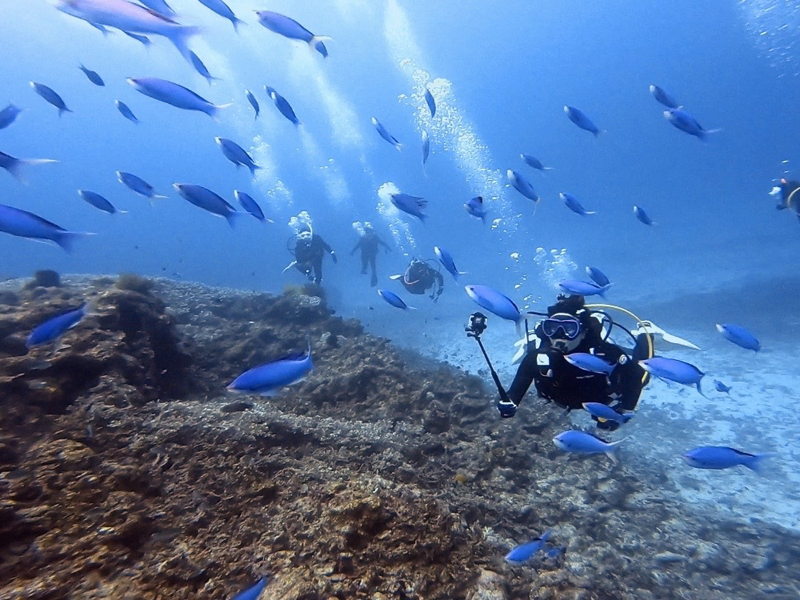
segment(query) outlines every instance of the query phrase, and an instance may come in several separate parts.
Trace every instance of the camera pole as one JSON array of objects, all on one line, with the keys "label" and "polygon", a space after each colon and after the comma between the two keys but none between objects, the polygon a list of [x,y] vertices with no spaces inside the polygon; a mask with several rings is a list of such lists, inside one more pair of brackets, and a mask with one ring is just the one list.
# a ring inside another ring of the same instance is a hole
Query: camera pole
[{"label": "camera pole", "polygon": [[467,333],[468,337],[473,337],[477,342],[489,368],[493,380],[497,388],[500,397],[503,401],[508,402],[510,401],[507,394],[497,373],[494,368],[482,342],[481,338],[481,334],[474,330],[468,328]]}]

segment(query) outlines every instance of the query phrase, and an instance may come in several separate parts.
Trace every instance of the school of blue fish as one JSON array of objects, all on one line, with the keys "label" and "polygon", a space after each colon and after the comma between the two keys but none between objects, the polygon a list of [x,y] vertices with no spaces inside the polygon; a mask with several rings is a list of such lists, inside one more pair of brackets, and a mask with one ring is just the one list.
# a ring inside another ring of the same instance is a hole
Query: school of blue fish
[{"label": "school of blue fish", "polygon": [[[187,43],[201,30],[178,22],[178,17],[164,0],[140,0],[140,5],[126,0],[56,0],[57,9],[102,31],[116,29],[147,45],[153,35],[169,39],[186,62],[210,83],[217,79]],[[310,341],[306,350],[247,368],[226,387],[231,392],[272,396],[307,377],[314,370]],[[52,242],[69,252],[76,241],[93,233],[67,230],[45,218],[19,208],[0,204],[0,232],[20,237]],[[262,223],[272,223],[253,196],[239,189],[232,192],[243,211],[239,211],[219,193],[190,182],[175,182],[174,191],[187,202],[211,214],[226,219],[232,228],[241,216],[248,214]],[[141,76],[126,79],[138,93],[175,109],[201,112],[215,119],[230,104],[215,104],[187,87],[160,78]],[[686,452],[682,458],[690,467],[717,470],[740,466],[759,472],[768,454],[753,454],[722,446],[702,446]],[[58,344],[68,331],[81,325],[94,310],[88,303],[49,317],[31,331],[25,344],[31,349]],[[272,33],[305,43],[323,58],[328,58],[327,37],[314,33],[290,17],[266,10],[256,11],[257,23]],[[688,362],[660,356],[639,360],[641,367],[654,378],[694,387],[702,394],[701,382],[706,373]],[[467,296],[488,312],[521,328],[527,316],[505,293],[478,283],[464,286]],[[589,455],[605,454],[616,464],[621,440],[610,442],[580,430],[566,430],[553,438],[554,445],[564,452]],[[705,128],[664,89],[653,84],[648,88],[654,99],[665,107],[663,118],[678,130],[703,141],[719,130]],[[598,267],[586,267],[588,281],[569,279],[558,282],[558,287],[567,294],[604,297],[613,284]],[[543,550],[546,558],[554,559],[564,553],[563,548],[547,547],[550,531],[510,551],[504,559],[510,563],[527,563]],[[244,147],[230,138],[215,137],[223,157],[237,168],[244,166],[255,176],[260,167]],[[752,333],[738,324],[724,323],[715,326],[722,337],[742,349],[759,352],[762,345]],[[399,211],[425,224],[427,199],[400,191],[390,195],[391,204]],[[533,212],[542,200],[522,170],[506,169],[507,184],[523,197]],[[152,201],[166,197],[137,174],[117,171],[117,180],[132,192]],[[0,152],[0,166],[20,180],[26,168],[57,161],[52,159],[20,158]],[[569,363],[591,373],[609,375],[615,367],[592,354],[568,354]],[[299,128],[302,123],[289,100],[269,85],[264,86],[265,95],[284,118]],[[60,116],[73,112],[58,92],[40,82],[29,82],[33,92],[55,108]],[[563,112],[575,126],[597,138],[605,133],[579,108],[564,105]],[[624,415],[601,403],[585,403],[582,408],[599,419],[627,423],[633,415]],[[120,213],[106,197],[91,190],[79,189],[80,198],[98,210],[114,215]],[[231,22],[235,32],[243,21],[221,0],[198,0],[212,12]],[[468,273],[456,267],[456,257],[439,245],[432,248],[440,264],[457,281]],[[393,124],[371,116],[370,121],[378,136],[400,152],[405,146],[391,132]],[[565,190],[558,195],[567,209],[584,218],[596,213],[584,207],[584,200]],[[476,196],[462,204],[469,216],[485,224],[488,213],[483,197]],[[405,311],[414,311],[397,293],[379,288],[376,293],[387,305]],[[24,109],[11,104],[0,110],[0,130],[12,126]],[[256,600],[268,583],[266,577],[236,596],[233,600]],[[519,153],[520,160],[531,170],[542,172],[552,170],[531,154]],[[105,88],[104,77],[82,64],[77,67],[96,88]],[[242,94],[258,119],[262,107],[255,93],[243,89]],[[656,224],[642,206],[633,205],[634,218],[648,227]],[[130,107],[119,100],[114,103],[123,117],[135,125],[140,122]],[[430,158],[430,137],[423,129],[420,143],[423,168]],[[436,98],[427,86],[422,96],[432,119],[437,113]],[[732,388],[715,379],[715,391],[728,394]]]}]

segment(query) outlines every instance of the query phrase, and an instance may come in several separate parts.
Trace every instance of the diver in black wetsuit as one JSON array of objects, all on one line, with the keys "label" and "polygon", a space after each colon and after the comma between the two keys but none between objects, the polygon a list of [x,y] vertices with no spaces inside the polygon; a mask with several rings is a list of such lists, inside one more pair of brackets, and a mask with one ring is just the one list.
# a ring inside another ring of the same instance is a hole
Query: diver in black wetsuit
[{"label": "diver in black wetsuit", "polygon": [[378,283],[376,268],[376,258],[380,245],[384,247],[386,253],[391,252],[391,248],[376,234],[373,228],[370,224],[366,224],[358,242],[351,252],[351,257],[360,247],[361,253],[361,273],[366,275],[368,265],[371,270],[371,286],[375,287]]},{"label": "diver in black wetsuit", "polygon": [[[533,336],[528,337],[527,351],[507,392],[500,385],[499,379],[495,378],[500,394],[497,407],[502,417],[512,417],[533,382],[539,396],[569,410],[581,409],[584,402],[596,402],[609,405],[619,412],[634,410],[648,377],[636,361],[648,357],[647,339],[644,332],[636,337],[636,344],[630,358],[622,348],[602,338],[603,326],[584,305],[584,296],[560,296],[555,304],[547,308],[547,317],[536,325]],[[591,353],[616,366],[609,375],[585,371],[567,362],[563,356],[574,352]],[[598,421],[598,428],[615,429],[620,425],[613,421]]]},{"label": "diver in black wetsuit", "polygon": [[424,294],[430,289],[431,291],[430,298],[436,302],[443,292],[444,279],[440,272],[432,267],[425,261],[415,258],[411,262],[403,275],[401,280],[406,290],[411,294],[420,295]]},{"label": "diver in black wetsuit", "polygon": [[318,235],[313,233],[309,227],[305,226],[297,235],[294,248],[295,266],[298,270],[307,276],[310,281],[314,281],[317,285],[321,284],[322,278],[322,263],[325,252],[329,253],[334,263],[338,261],[335,253],[329,245]]}]

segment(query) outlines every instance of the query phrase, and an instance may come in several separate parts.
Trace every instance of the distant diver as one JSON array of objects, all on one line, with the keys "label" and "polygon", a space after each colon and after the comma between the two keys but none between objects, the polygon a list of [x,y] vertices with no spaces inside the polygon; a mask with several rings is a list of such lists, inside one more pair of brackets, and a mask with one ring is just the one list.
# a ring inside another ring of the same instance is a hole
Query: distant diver
[{"label": "distant diver", "polygon": [[330,246],[318,235],[313,232],[310,226],[304,224],[296,235],[289,239],[288,246],[294,256],[294,260],[284,271],[294,267],[317,285],[321,285],[322,277],[322,264],[325,253],[329,253],[334,263],[338,262],[337,256]]},{"label": "distant diver", "polygon": [[410,263],[403,275],[392,275],[390,279],[395,280],[400,279],[407,292],[416,295],[421,295],[426,293],[430,290],[430,298],[436,303],[443,292],[444,286],[444,279],[441,273],[437,268],[433,268],[429,263],[434,261],[426,261],[414,258]]},{"label": "distant diver", "polygon": [[773,195],[779,196],[781,202],[775,207],[779,210],[791,209],[797,216],[800,221],[800,182],[793,180],[788,181],[782,178],[780,181],[780,187],[773,188]]},{"label": "distant diver", "polygon": [[368,265],[371,271],[371,287],[376,287],[378,282],[376,267],[376,258],[380,246],[384,247],[386,253],[391,252],[390,246],[383,241],[375,232],[371,224],[366,223],[359,240],[351,252],[351,257],[359,248],[361,252],[361,274],[366,274]]},{"label": "distant diver", "polygon": [[[611,327],[618,326],[605,311],[592,311],[581,295],[559,295],[556,303],[548,308],[546,313],[533,313],[544,317],[522,341],[524,354],[511,387],[506,392],[489,361],[492,374],[500,396],[496,404],[501,417],[512,417],[533,382],[539,396],[569,411],[578,410],[594,403],[608,406],[621,415],[635,410],[642,390],[649,380],[649,376],[637,361],[652,356],[652,338],[644,328],[629,333],[634,341],[634,347],[630,355],[619,346],[609,341]],[[480,313],[473,313],[467,328],[468,336],[476,338],[483,349],[480,337],[486,327],[486,317]],[[598,417],[599,411],[586,409],[601,429],[616,430],[627,418],[613,419]]]}]

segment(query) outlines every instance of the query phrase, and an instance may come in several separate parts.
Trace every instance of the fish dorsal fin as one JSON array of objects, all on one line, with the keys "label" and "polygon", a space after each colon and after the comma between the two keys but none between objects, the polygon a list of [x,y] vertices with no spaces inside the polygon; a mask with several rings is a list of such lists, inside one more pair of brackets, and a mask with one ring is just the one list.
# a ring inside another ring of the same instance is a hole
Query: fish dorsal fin
[{"label": "fish dorsal fin", "polygon": [[137,4],[136,6],[144,10],[154,17],[165,22],[175,25],[178,25],[178,22],[158,12],[147,7],[141,6]]},{"label": "fish dorsal fin", "polygon": [[734,448],[730,448],[730,450],[731,450],[738,455],[743,456],[750,457],[754,457],[755,455],[750,453],[744,452]]}]

